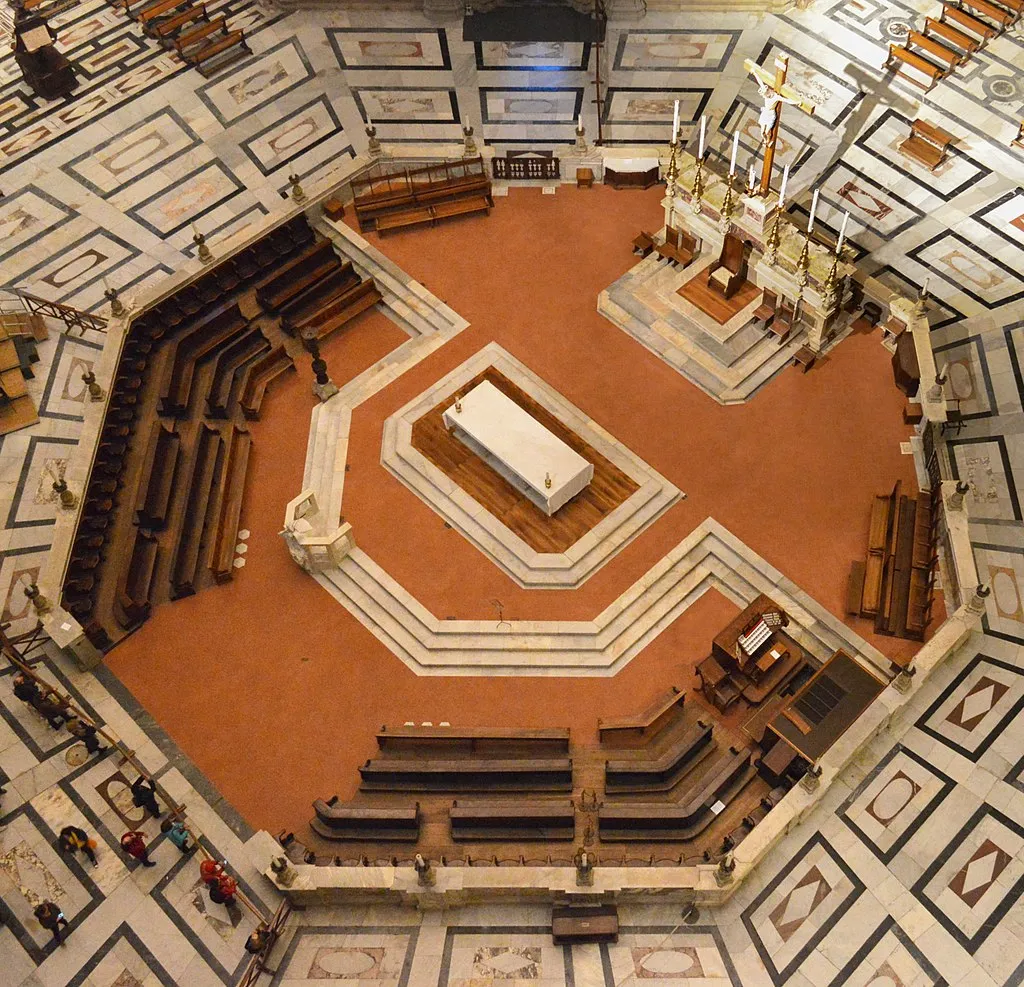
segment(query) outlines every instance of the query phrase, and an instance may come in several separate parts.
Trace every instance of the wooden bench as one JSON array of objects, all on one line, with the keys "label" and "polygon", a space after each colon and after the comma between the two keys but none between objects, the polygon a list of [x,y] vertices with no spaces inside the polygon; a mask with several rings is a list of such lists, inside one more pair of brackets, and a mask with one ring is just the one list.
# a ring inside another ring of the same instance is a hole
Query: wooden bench
[{"label": "wooden bench", "polygon": [[923,33],[927,36],[936,35],[945,41],[959,48],[964,52],[963,61],[966,61],[970,54],[977,52],[981,46],[981,42],[973,38],[949,24],[928,16],[925,20]]},{"label": "wooden bench", "polygon": [[329,240],[321,240],[306,248],[256,284],[255,289],[256,299],[265,310],[273,312],[342,263]]},{"label": "wooden bench", "polygon": [[684,231],[677,230],[671,227],[666,227],[666,237],[664,242],[654,247],[659,256],[673,264],[679,264],[685,268],[697,254],[698,250],[696,238]]},{"label": "wooden bench", "polygon": [[940,16],[940,21],[945,23],[952,21],[986,41],[990,40],[1000,34],[999,30],[987,23],[969,14],[958,6],[951,0],[942,0],[942,10]]},{"label": "wooden bench", "polygon": [[144,26],[163,16],[167,16],[173,11],[177,9],[186,0],[156,0],[156,2],[150,4],[138,10],[134,17],[140,25]]},{"label": "wooden bench", "polygon": [[184,60],[195,67],[204,78],[208,78],[216,72],[233,62],[252,53],[242,30],[235,30],[228,33],[222,38],[202,48],[183,55]]},{"label": "wooden bench", "polygon": [[321,339],[350,321],[357,315],[381,301],[383,297],[371,279],[357,284],[349,291],[321,310],[304,325],[297,327],[297,331],[301,334],[308,329],[315,329],[317,337]]},{"label": "wooden bench", "polygon": [[187,49],[205,42],[211,36],[219,32],[227,33],[226,16],[221,15],[208,20],[192,29],[177,36],[174,41],[174,48],[183,58]]},{"label": "wooden bench", "polygon": [[614,943],[618,941],[619,926],[616,905],[590,905],[572,904],[553,908],[551,932],[554,945],[566,945],[596,943]]},{"label": "wooden bench", "polygon": [[250,326],[247,331],[228,347],[221,350],[216,359],[208,392],[206,396],[206,412],[209,417],[226,419],[229,408],[233,406],[233,399],[237,397],[235,386],[237,369],[252,361],[270,350],[270,343],[256,326]]},{"label": "wooden bench", "polygon": [[609,719],[599,718],[598,723],[599,738],[601,743],[646,743],[675,718],[682,709],[685,701],[685,693],[673,685],[668,692],[661,695],[637,715]]},{"label": "wooden bench", "polygon": [[122,567],[117,583],[115,599],[115,617],[123,629],[129,630],[146,620],[149,615],[153,582],[160,550],[157,540],[140,529],[136,529],[133,545],[127,564]]},{"label": "wooden bench", "polygon": [[316,815],[309,825],[318,835],[330,840],[366,840],[416,843],[419,838],[420,814],[418,801],[411,807],[372,807],[338,803],[337,796],[328,801],[317,799],[313,804]]},{"label": "wooden bench", "polygon": [[206,3],[200,3],[191,6],[169,17],[148,25],[144,29],[145,34],[160,40],[164,43],[171,43],[175,35],[184,27],[197,21],[209,19]]},{"label": "wooden bench", "polygon": [[866,574],[866,563],[856,559],[852,564],[848,578],[845,609],[846,615],[860,615],[862,606]]},{"label": "wooden bench", "polygon": [[750,762],[750,749],[731,749],[693,777],[690,787],[680,803],[630,803],[622,804],[604,803],[599,810],[599,837],[610,842],[633,841],[689,840],[705,829],[755,774]]},{"label": "wooden bench", "polygon": [[963,56],[958,52],[922,33],[912,30],[908,34],[907,43],[920,49],[941,64],[946,66],[946,76],[964,62]]},{"label": "wooden bench", "polygon": [[382,726],[376,737],[379,750],[391,752],[425,752],[429,751],[471,753],[479,754],[486,753],[505,756],[515,753],[560,755],[569,753],[570,733],[568,728],[523,729],[496,727],[436,727],[406,726],[392,727]]},{"label": "wooden bench", "polygon": [[369,760],[359,769],[362,780],[360,786],[363,791],[572,791],[572,761],[568,758],[549,758],[496,759],[468,758],[459,760],[379,759]]},{"label": "wooden bench", "polygon": [[[910,82],[925,90],[929,90],[943,77],[944,73],[940,67],[906,48],[890,43],[889,48],[889,53],[883,68],[890,68],[894,60],[903,63],[901,67],[897,66],[897,72]],[[902,66],[911,68],[923,74],[930,80],[929,84],[925,84],[915,77],[902,71]]]},{"label": "wooden bench", "polygon": [[279,307],[281,330],[293,336],[296,324],[302,322],[317,312],[320,308],[359,283],[359,276],[352,266],[351,261],[345,260],[322,277],[311,283],[287,302]]},{"label": "wooden bench", "polygon": [[1019,12],[1008,10],[1003,6],[984,0],[958,0],[958,4],[961,9],[965,7],[999,25],[1001,31],[1013,25],[1019,19]]},{"label": "wooden bench", "polygon": [[242,414],[251,421],[259,421],[261,405],[268,386],[276,377],[288,370],[294,369],[295,365],[283,346],[275,346],[270,352],[251,363],[245,364],[245,371],[238,382],[239,396],[238,403],[242,410]]},{"label": "wooden bench", "polygon": [[911,571],[905,622],[905,636],[922,641],[931,618],[934,578],[934,570],[916,568]]},{"label": "wooden bench", "polygon": [[377,218],[375,225],[376,231],[382,235],[386,232],[397,229],[406,228],[433,222],[434,216],[432,209],[428,206],[416,206],[418,207],[388,213]]},{"label": "wooden bench", "polygon": [[173,343],[164,366],[159,390],[158,409],[161,415],[182,416],[186,414],[191,393],[192,382],[197,365],[213,355],[221,348],[229,345],[246,330],[247,323],[236,302],[227,302],[213,310]]},{"label": "wooden bench", "polygon": [[483,212],[488,213],[494,202],[486,195],[473,195],[451,201],[438,203],[431,207],[434,219],[438,220]]},{"label": "wooden bench", "polygon": [[451,836],[454,841],[480,841],[497,840],[513,842],[535,840],[552,841],[573,840],[575,835],[575,816],[573,802],[568,800],[547,803],[515,801],[488,803],[475,802],[462,805],[455,801],[449,811]]},{"label": "wooden bench", "polygon": [[711,751],[712,725],[699,721],[681,735],[677,740],[657,756],[652,758],[614,759],[605,761],[605,789],[607,794],[666,791],[674,787],[683,775]]},{"label": "wooden bench", "polygon": [[[900,144],[898,150],[902,153],[920,162],[933,171],[945,160],[949,144],[954,140],[953,135],[923,120],[918,119],[912,122],[910,136]],[[893,335],[900,335],[894,331]]]},{"label": "wooden bench", "polygon": [[166,525],[173,491],[173,485],[180,448],[180,437],[171,426],[170,430],[157,420],[152,425],[143,462],[135,509],[135,523],[141,526],[160,530]]},{"label": "wooden bench", "polygon": [[173,599],[194,593],[201,555],[218,473],[221,466],[223,441],[219,431],[203,423],[200,427],[185,483],[187,495],[181,528],[173,552],[170,568],[170,594]]},{"label": "wooden bench", "polygon": [[233,576],[233,564],[249,458],[252,444],[251,435],[245,427],[232,426],[224,459],[224,466],[220,484],[220,502],[218,507],[216,524],[213,533],[213,547],[209,567],[216,582],[221,583],[231,580]]}]

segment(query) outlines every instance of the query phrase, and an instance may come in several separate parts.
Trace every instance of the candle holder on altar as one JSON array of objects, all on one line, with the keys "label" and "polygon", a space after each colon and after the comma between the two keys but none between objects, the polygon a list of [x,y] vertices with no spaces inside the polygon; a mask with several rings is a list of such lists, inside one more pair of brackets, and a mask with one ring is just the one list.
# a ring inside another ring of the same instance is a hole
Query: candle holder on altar
[{"label": "candle holder on altar", "polygon": [[300,177],[296,174],[292,174],[287,177],[291,187],[291,194],[292,200],[296,203],[300,203],[305,200],[306,195],[300,184]]},{"label": "candle holder on altar", "polygon": [[840,299],[841,295],[837,290],[840,280],[838,277],[838,266],[840,259],[840,251],[837,249],[834,253],[833,258],[833,262],[828,275],[822,287],[822,293],[824,305],[827,310],[833,308]]},{"label": "candle holder on altar", "polygon": [[582,125],[578,125],[575,131],[576,137],[576,141],[575,148],[578,154],[582,156],[588,152],[588,145],[585,138],[586,131]]},{"label": "candle holder on altar", "polygon": [[667,225],[672,226],[675,199],[679,186],[678,182],[679,176],[678,149],[680,145],[677,138],[670,143],[670,154],[668,167],[666,173],[666,184],[669,201],[669,211]]},{"label": "candle holder on altar", "polygon": [[703,163],[702,158],[699,154],[696,160],[696,170],[691,195],[692,193],[691,205],[694,213],[699,214],[702,212],[702,201],[704,189],[702,170]]},{"label": "candle holder on altar", "polygon": [[720,227],[723,232],[727,232],[731,224],[730,216],[732,212],[734,192],[733,190],[734,174],[731,170],[727,180],[727,189],[725,198],[723,202],[720,220]]},{"label": "candle holder on altar", "polygon": [[479,152],[475,141],[474,132],[474,128],[470,125],[463,125],[462,129],[464,140],[464,148],[463,157],[469,157],[476,156]]},{"label": "candle holder on altar", "polygon": [[769,265],[775,265],[777,258],[781,235],[781,208],[777,208],[775,212],[771,229],[765,245],[765,259]]},{"label": "candle holder on altar", "polygon": [[798,260],[797,267],[798,281],[801,297],[808,282],[809,274],[809,246],[811,234],[809,230],[804,237],[804,244]]}]

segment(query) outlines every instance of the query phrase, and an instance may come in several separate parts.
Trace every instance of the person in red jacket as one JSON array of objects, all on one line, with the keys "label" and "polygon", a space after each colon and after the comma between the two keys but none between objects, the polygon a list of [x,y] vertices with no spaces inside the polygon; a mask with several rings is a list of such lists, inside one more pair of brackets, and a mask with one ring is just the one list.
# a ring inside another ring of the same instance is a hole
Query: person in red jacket
[{"label": "person in red jacket", "polygon": [[136,831],[129,831],[122,836],[120,842],[123,850],[131,856],[140,861],[143,865],[148,867],[155,866],[155,862],[150,860],[148,854],[148,849],[142,832]]}]

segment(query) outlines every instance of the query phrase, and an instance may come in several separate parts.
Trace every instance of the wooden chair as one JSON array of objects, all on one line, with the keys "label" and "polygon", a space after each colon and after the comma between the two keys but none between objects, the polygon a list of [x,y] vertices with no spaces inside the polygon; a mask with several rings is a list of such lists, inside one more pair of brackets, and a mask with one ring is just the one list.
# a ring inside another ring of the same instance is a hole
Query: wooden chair
[{"label": "wooden chair", "polygon": [[719,259],[710,266],[708,274],[708,284],[711,289],[717,291],[727,299],[733,296],[746,279],[747,269],[746,245],[740,238],[731,233],[726,235]]},{"label": "wooden chair", "polygon": [[761,302],[753,314],[752,319],[754,321],[764,320],[764,329],[767,332],[776,315],[777,301],[777,294],[769,289],[764,289]]}]

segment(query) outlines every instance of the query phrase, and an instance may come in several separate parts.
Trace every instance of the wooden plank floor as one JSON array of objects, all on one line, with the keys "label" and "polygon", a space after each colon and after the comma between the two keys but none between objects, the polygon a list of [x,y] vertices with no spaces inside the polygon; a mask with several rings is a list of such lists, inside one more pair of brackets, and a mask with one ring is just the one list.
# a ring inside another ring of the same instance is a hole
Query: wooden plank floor
[{"label": "wooden plank floor", "polygon": [[718,292],[708,287],[708,273],[702,271],[676,291],[682,296],[720,324],[725,324],[759,295],[762,290],[750,281],[744,281],[736,293],[727,300]]},{"label": "wooden plank floor", "polygon": [[[445,398],[414,424],[411,444],[460,487],[536,551],[543,553],[560,553],[570,547],[637,490],[640,486],[492,366]],[[550,517],[469,449],[450,434],[443,424],[442,412],[483,380],[489,381],[570,447],[594,465],[594,479],[584,490]]]}]

